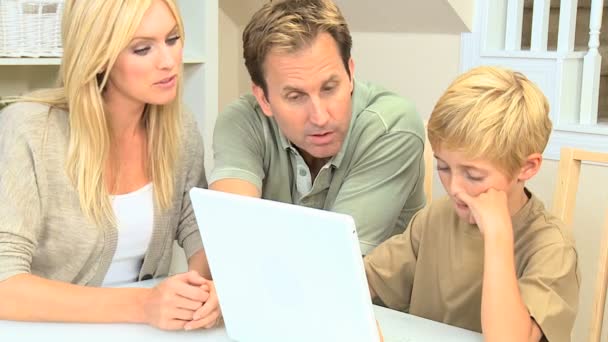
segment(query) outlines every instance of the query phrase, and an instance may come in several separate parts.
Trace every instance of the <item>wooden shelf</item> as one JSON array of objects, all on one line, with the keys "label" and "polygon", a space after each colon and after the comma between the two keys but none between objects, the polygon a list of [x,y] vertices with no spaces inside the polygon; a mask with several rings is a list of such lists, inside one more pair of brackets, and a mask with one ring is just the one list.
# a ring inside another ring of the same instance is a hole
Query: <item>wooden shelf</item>
[{"label": "wooden shelf", "polygon": [[4,65],[9,66],[23,65],[25,66],[48,65],[60,65],[60,58],[31,58],[27,57],[19,58],[20,57],[14,58],[10,58],[2,57],[0,60],[0,66]]},{"label": "wooden shelf", "polygon": [[[0,57],[0,66],[58,66],[61,62],[61,58],[51,58],[45,57],[37,58],[21,57],[23,58]],[[202,56],[186,55],[184,58],[184,64],[205,64],[205,60]]]}]

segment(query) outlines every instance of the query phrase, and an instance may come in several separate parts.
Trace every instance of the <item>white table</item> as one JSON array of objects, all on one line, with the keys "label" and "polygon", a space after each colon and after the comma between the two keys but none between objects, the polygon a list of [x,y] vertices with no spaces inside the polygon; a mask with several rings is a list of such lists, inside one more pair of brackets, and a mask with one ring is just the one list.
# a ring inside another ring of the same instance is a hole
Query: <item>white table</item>
[{"label": "white table", "polygon": [[[140,341],[151,342],[160,341],[183,342],[231,342],[222,326],[208,330],[184,331],[162,331],[146,325],[136,324],[112,324],[36,323],[5,321],[0,321],[0,341],[45,341],[109,342],[130,341]],[[482,336],[477,333],[392,310],[374,305],[375,316],[381,326],[386,342],[420,342],[427,341],[460,342],[483,341]],[[128,287],[151,287],[159,280],[152,280],[144,282],[131,284]]]}]

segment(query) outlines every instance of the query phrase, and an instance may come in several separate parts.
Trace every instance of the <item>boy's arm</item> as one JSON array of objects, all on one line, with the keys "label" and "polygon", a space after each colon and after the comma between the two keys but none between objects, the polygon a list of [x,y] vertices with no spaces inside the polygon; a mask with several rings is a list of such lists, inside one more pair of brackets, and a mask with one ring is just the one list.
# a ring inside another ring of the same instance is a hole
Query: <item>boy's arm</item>
[{"label": "boy's arm", "polygon": [[510,217],[508,222],[504,222],[502,227],[496,226],[496,231],[488,231],[484,233],[484,267],[481,314],[482,324],[482,330],[486,341],[530,341],[539,342],[543,335],[541,329],[531,316],[522,298],[518,285],[515,267],[513,237]]},{"label": "boy's arm", "polygon": [[426,209],[415,214],[405,231],[401,234],[394,236],[378,246],[369,254],[364,258],[364,262],[370,293],[372,299],[379,299],[390,308],[402,311],[409,310],[412,289],[417,260],[420,239],[417,223],[424,222],[424,220]]},{"label": "boy's arm", "polygon": [[513,229],[505,192],[492,189],[476,197],[468,196],[465,192],[457,195],[469,207],[484,238],[484,268],[481,313],[482,332],[486,341],[530,341],[539,342],[543,335],[541,329],[531,316],[523,300],[519,289],[515,266]]}]

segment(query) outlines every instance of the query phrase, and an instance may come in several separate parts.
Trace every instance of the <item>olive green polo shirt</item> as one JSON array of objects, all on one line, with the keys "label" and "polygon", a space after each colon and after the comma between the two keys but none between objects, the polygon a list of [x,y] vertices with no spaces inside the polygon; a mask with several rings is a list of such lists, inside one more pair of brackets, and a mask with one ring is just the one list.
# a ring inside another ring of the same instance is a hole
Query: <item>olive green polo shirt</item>
[{"label": "olive green polo shirt", "polygon": [[424,126],[412,103],[393,93],[372,84],[355,81],[352,102],[353,111],[348,133],[340,151],[319,172],[313,181],[308,167],[297,150],[281,132],[274,118],[264,115],[254,96],[250,95],[243,96],[226,108],[217,118],[213,142],[215,166],[209,180],[210,184],[218,180],[232,178],[249,182],[259,189],[263,198],[351,215],[355,219],[362,253],[366,254],[384,240],[403,231],[413,214],[424,206],[425,199],[423,187],[424,173],[423,151],[424,145]]}]

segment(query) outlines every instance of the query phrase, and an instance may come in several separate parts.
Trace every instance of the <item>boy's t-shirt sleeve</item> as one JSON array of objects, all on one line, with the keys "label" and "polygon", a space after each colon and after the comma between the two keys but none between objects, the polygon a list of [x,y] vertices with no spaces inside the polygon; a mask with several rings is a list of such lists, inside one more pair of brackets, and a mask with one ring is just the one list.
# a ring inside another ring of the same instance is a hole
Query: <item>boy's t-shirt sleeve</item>
[{"label": "boy's t-shirt sleeve", "polygon": [[380,301],[390,308],[406,312],[409,310],[414,277],[416,269],[418,251],[420,243],[421,224],[424,220],[426,209],[423,209],[413,216],[408,226],[403,233],[394,236],[382,243],[364,258],[364,265],[369,285],[374,291]]},{"label": "boy's t-shirt sleeve", "polygon": [[532,317],[540,327],[547,341],[552,342],[571,341],[571,334],[577,311],[580,280],[577,271],[577,253],[571,245],[558,243],[547,246],[534,253],[530,259],[522,275],[518,281],[521,296]]}]

